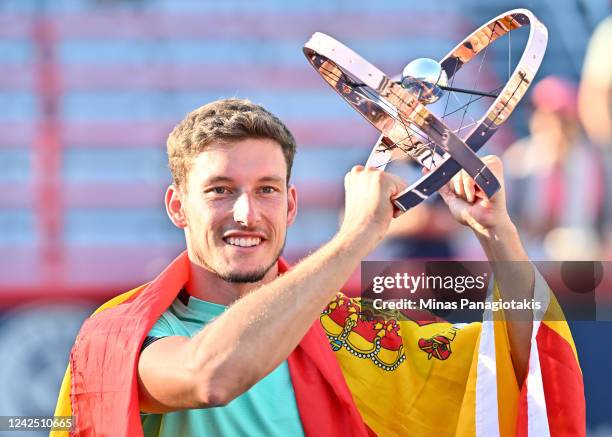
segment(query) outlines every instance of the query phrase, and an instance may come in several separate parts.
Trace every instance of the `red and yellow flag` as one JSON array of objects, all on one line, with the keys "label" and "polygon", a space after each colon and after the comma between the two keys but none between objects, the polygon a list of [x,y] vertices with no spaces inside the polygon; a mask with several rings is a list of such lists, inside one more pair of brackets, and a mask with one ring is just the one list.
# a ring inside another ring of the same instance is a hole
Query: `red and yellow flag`
[{"label": "red and yellow flag", "polygon": [[[541,277],[537,276],[535,292],[539,301],[549,301],[543,320],[558,320],[534,322],[528,375],[522,388],[518,386],[512,364],[505,322],[501,319],[472,324],[424,323],[377,317],[362,317],[360,301],[340,294],[331,302],[288,359],[299,412],[306,435],[397,436],[545,436],[585,435],[585,406],[582,377],[570,332],[558,305]],[[136,374],[138,353],[145,336],[159,317],[169,306],[188,279],[190,266],[184,252],[152,282],[116,297],[103,305],[84,323],[71,353],[70,363],[63,381],[55,413],[62,416],[74,415],[76,427],[72,435],[87,436],[99,435],[130,436],[142,435],[138,406]],[[279,269],[284,272],[286,265],[280,260]],[[67,433],[51,432],[55,437]]]},{"label": "red and yellow flag", "polygon": [[[544,304],[544,316],[534,321],[528,374],[522,387],[518,386],[510,354],[510,348],[503,312],[487,315],[485,323],[453,324],[443,322],[423,323],[390,317],[363,316],[359,300],[338,295],[323,312],[320,321],[330,340],[356,404],[366,424],[379,436],[585,436],[586,420],[583,380],[572,337],[559,306],[541,276],[536,273],[535,298]],[[500,293],[494,289],[494,299]]]},{"label": "red and yellow flag", "polygon": [[[116,297],[99,308],[82,326],[71,352],[70,362],[62,383],[55,415],[74,416],[74,429],[69,434],[83,437],[96,436],[118,436],[135,437],[143,435],[140,417],[137,384],[137,364],[139,351],[146,335],[161,315],[170,305],[189,278],[189,263],[186,251],[176,259],[152,282]],[[319,323],[314,323],[288,358],[288,365],[303,428],[307,435],[343,435],[349,428],[354,436],[368,436],[368,431],[354,403],[348,388]],[[279,259],[279,273],[287,270],[287,264]],[[64,436],[68,432],[52,432],[51,436]]]}]

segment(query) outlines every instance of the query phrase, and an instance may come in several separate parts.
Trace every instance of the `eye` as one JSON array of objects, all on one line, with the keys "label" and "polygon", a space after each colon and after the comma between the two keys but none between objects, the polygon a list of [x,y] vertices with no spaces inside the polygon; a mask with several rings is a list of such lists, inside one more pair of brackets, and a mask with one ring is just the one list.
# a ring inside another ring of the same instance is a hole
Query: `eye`
[{"label": "eye", "polygon": [[271,194],[277,191],[278,191],[275,187],[269,186],[264,186],[262,187],[261,187],[260,191],[265,194]]},{"label": "eye", "polygon": [[211,193],[217,195],[229,194],[230,192],[229,188],[224,186],[216,186],[206,190],[205,193]]}]

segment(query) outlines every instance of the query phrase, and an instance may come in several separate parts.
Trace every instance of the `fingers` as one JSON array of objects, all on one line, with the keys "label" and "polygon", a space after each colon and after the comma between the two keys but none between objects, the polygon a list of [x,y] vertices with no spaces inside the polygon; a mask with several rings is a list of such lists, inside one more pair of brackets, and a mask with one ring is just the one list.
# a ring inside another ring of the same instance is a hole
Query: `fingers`
[{"label": "fingers", "polygon": [[452,184],[448,183],[438,190],[438,192],[445,202],[449,203],[448,202],[453,195],[452,190],[450,187],[451,185]]},{"label": "fingers", "polygon": [[[453,176],[448,184],[438,191],[446,202],[454,198],[460,199],[472,204],[489,200],[485,193],[465,170],[460,170],[457,174]],[[399,177],[375,168],[365,168],[362,166],[354,166],[345,178],[345,186],[350,178],[355,176],[360,173],[379,173],[375,179],[378,179],[377,185],[390,195],[391,200],[408,187],[405,182]],[[489,155],[482,158],[482,161],[488,166],[498,179],[503,178],[503,166],[500,158],[494,155]],[[401,215],[402,211],[394,210],[394,217]],[[422,168],[423,174],[427,174],[429,172],[426,168]]]},{"label": "fingers", "polygon": [[398,176],[394,175],[390,173],[385,173],[385,176],[388,177],[390,183],[391,189],[391,196],[393,197],[402,192],[407,186],[406,182],[401,178]]},{"label": "fingers", "polygon": [[344,180],[344,184],[346,190],[347,189],[349,185],[351,178],[355,176],[358,173],[364,170],[364,167],[360,165],[357,165],[353,167],[346,173]]},{"label": "fingers", "polygon": [[393,214],[393,218],[397,218],[404,213],[404,210],[401,209],[394,204],[393,207],[394,207]]},{"label": "fingers", "polygon": [[[460,170],[451,180],[448,185],[448,194],[451,194],[468,202],[469,203],[473,203],[480,200],[487,200],[487,197],[483,190],[479,187],[468,173],[464,170]],[[501,183],[503,189],[503,165],[501,159],[497,156],[493,155],[489,155],[482,158],[482,160]]]},{"label": "fingers", "polygon": [[[345,236],[350,235],[354,238],[364,238],[367,246],[373,242],[377,244],[385,235],[393,217],[398,217],[402,213],[393,202],[393,198],[405,188],[406,184],[397,176],[387,173],[380,169],[355,166],[347,174],[345,178],[345,214],[339,233]],[[369,229],[367,233],[363,233],[365,229]]]},{"label": "fingers", "polygon": [[458,197],[463,198],[465,197],[464,187],[462,175],[463,170],[459,172],[452,178],[450,183],[452,192]]},{"label": "fingers", "polygon": [[482,190],[480,190],[473,179],[465,170],[461,170],[452,178],[448,185],[446,190],[440,190],[442,196],[448,198],[449,195],[452,195],[473,204],[475,200],[482,197]]},{"label": "fingers", "polygon": [[470,203],[473,203],[475,196],[475,186],[476,186],[475,182],[463,169],[460,173],[466,200]]},{"label": "fingers", "polygon": [[344,180],[345,190],[350,189],[358,197],[367,196],[369,192],[372,196],[384,198],[389,200],[405,189],[407,185],[399,176],[388,173],[381,169],[370,167],[364,167],[360,165],[353,167],[345,176]]}]

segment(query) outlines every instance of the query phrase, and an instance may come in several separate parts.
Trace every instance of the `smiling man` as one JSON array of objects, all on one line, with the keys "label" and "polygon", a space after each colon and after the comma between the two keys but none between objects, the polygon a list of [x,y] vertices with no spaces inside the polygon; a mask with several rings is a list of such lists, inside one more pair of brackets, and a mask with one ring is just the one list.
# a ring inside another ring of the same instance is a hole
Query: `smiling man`
[{"label": "smiling man", "polygon": [[[210,281],[218,281],[220,286],[228,290],[215,291],[214,296],[204,296],[217,303],[230,304],[252,286],[239,284],[252,284],[263,280],[267,281],[277,276],[277,261],[284,246],[287,227],[293,222],[297,209],[297,199],[295,187],[288,185],[289,169],[289,160],[293,158],[294,146],[287,146],[286,157],[276,140],[268,138],[244,138],[231,141],[221,138],[187,162],[188,157],[181,156],[170,162],[176,174],[182,174],[182,166],[190,166],[189,178],[179,179],[167,190],[166,201],[169,216],[176,226],[184,229],[188,252],[195,263],[202,268],[187,288],[195,290],[206,290]],[[181,146],[181,137],[175,131],[176,137],[170,137],[170,155],[181,153],[171,148]],[[293,141],[289,136],[278,140]]]},{"label": "smiling man", "polygon": [[[511,436],[522,427],[520,393],[532,365],[532,322],[503,323],[493,330],[474,323],[463,327],[440,322],[425,326],[412,322],[356,320],[360,302],[336,294],[359,263],[384,237],[392,218],[398,214],[390,200],[406,186],[399,178],[372,168],[354,167],[345,177],[345,216],[338,232],[329,242],[290,269],[280,258],[287,230],[297,215],[297,191],[289,182],[295,147],[294,138],[282,122],[262,107],[244,100],[230,99],[212,102],[192,112],[173,130],[168,140],[168,157],[174,181],[164,196],[167,212],[174,225],[184,230],[187,250],[150,283],[110,300],[85,322],[74,345],[55,415],[74,415],[76,435],[219,435],[223,436],[348,435],[489,435],[493,432]],[[503,190],[491,199],[485,199],[465,173],[460,173],[441,193],[455,219],[472,228],[490,260],[527,260],[517,233],[507,215]],[[500,292],[520,298],[533,296],[534,273],[531,268],[517,267],[510,275],[500,272],[496,281]],[[558,410],[571,401],[579,411],[578,383],[555,398],[561,388],[545,395]],[[371,332],[371,352],[357,353],[345,340],[362,334],[360,345],[366,349]],[[504,180],[499,159],[484,158],[500,180]],[[577,366],[566,362],[560,371],[574,376]],[[479,354],[490,354],[487,367],[481,372]],[[572,340],[566,336],[565,356],[571,356]],[[483,392],[489,398],[477,401],[475,393]],[[576,430],[573,418],[563,430]],[[427,420],[439,412],[444,420]]]}]

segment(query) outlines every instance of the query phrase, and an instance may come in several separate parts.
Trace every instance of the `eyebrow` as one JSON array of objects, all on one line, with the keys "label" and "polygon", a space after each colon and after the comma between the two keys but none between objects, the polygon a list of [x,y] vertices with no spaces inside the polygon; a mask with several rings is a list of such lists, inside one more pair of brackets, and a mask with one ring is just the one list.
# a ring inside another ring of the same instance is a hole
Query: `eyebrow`
[{"label": "eyebrow", "polygon": [[203,185],[207,185],[222,182],[233,182],[233,179],[228,177],[222,176],[215,176],[206,180],[201,184]]},{"label": "eyebrow", "polygon": [[267,176],[259,179],[259,182],[272,182],[283,183],[284,181],[285,180],[281,177],[275,176]]},{"label": "eyebrow", "polygon": [[[203,182],[203,185],[208,185],[221,182],[229,183],[233,183],[235,181],[231,178],[226,176],[215,176]],[[282,183],[284,182],[284,178],[277,176],[265,176],[257,180],[260,182],[271,182]]]}]

